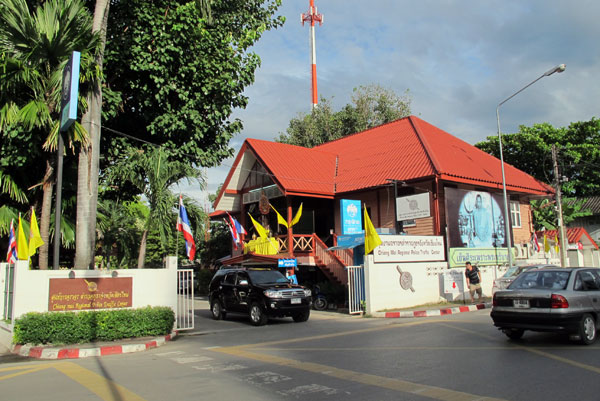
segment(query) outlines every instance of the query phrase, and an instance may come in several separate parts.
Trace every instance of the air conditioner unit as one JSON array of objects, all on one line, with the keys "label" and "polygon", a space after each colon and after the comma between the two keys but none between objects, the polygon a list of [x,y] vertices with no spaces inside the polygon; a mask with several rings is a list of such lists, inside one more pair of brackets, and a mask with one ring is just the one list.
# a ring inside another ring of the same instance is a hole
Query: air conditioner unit
[{"label": "air conditioner unit", "polygon": [[516,259],[527,259],[528,255],[528,251],[526,246],[521,244],[515,244],[514,246],[516,255]]}]

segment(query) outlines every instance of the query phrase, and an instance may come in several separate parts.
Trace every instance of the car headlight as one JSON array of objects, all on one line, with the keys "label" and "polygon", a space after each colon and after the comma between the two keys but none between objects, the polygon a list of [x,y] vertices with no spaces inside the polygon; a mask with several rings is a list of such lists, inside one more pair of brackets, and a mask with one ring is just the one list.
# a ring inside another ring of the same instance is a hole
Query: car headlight
[{"label": "car headlight", "polygon": [[305,297],[310,297],[311,295],[311,290],[309,289],[304,289],[304,293]]},{"label": "car headlight", "polygon": [[283,296],[282,292],[274,290],[265,290],[264,293],[265,296],[269,298],[282,298]]}]

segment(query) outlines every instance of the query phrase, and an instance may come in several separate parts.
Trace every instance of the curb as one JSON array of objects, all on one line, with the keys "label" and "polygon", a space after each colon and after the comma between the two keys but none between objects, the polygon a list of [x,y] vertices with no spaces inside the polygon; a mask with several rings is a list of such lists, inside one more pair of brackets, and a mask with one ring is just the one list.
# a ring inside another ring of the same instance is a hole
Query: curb
[{"label": "curb", "polygon": [[47,348],[39,346],[17,345],[12,348],[11,352],[16,355],[33,358],[42,359],[73,359],[91,357],[97,357],[109,355],[123,354],[143,351],[161,346],[177,336],[179,332],[175,331],[170,334],[162,337],[158,337],[144,343],[106,346],[91,348]]},{"label": "curb", "polygon": [[475,311],[483,309],[490,308],[492,304],[486,303],[482,303],[480,304],[472,305],[448,308],[437,309],[416,311],[382,312],[376,312],[372,313],[372,317],[385,318],[404,318],[425,317],[440,316]]}]

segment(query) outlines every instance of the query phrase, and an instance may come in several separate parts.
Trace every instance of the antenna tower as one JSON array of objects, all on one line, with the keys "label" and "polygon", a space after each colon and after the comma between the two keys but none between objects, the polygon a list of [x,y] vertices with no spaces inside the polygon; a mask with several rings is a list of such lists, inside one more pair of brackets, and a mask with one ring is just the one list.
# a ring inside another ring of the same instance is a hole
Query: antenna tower
[{"label": "antenna tower", "polygon": [[314,110],[317,106],[318,101],[317,90],[316,56],[315,31],[315,23],[318,22],[321,26],[324,19],[323,15],[317,12],[317,8],[314,4],[314,0],[310,0],[309,12],[301,14],[301,20],[303,27],[305,22],[310,24],[309,35],[310,39],[311,53],[312,91],[312,103],[311,110]]}]

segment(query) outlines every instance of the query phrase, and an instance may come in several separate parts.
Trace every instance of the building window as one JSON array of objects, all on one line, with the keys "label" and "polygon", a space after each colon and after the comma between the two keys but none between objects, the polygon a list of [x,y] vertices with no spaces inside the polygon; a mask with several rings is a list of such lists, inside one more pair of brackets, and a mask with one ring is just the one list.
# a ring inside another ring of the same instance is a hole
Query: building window
[{"label": "building window", "polygon": [[513,227],[521,228],[521,217],[520,206],[519,202],[510,202],[511,222]]}]

